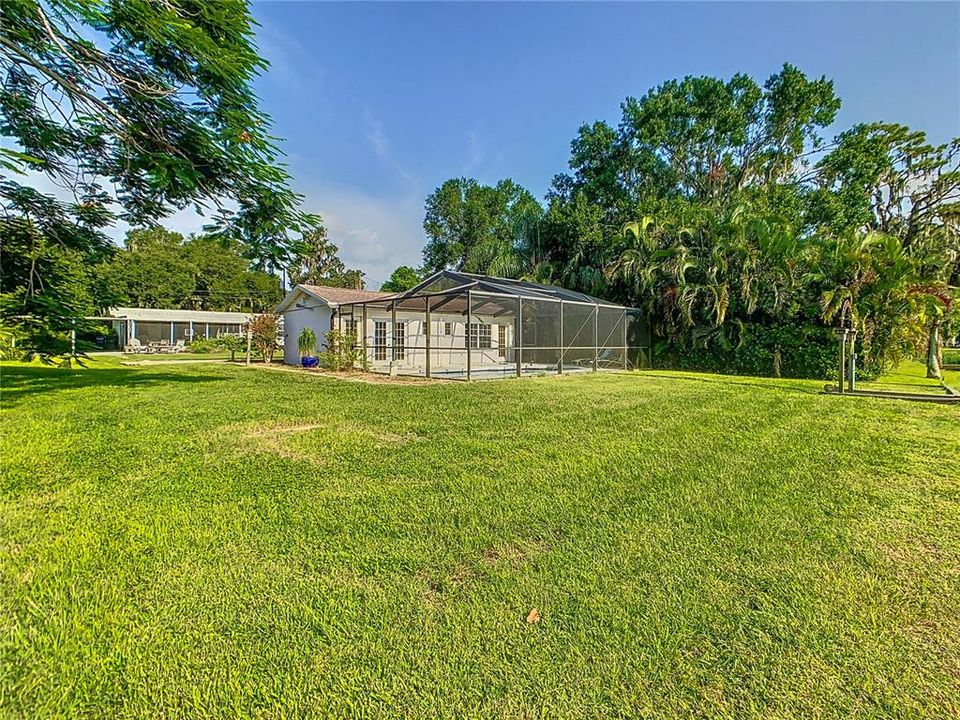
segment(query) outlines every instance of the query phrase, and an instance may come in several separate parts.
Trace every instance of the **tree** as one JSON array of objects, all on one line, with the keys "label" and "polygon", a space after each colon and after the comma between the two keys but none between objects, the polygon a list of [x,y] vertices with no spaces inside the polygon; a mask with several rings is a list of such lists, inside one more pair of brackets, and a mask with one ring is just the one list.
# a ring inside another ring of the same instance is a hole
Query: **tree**
[{"label": "tree", "polygon": [[518,225],[542,216],[542,208],[530,193],[509,179],[500,181],[495,187],[481,185],[472,179],[457,178],[446,181],[427,198],[424,225],[429,240],[423,252],[425,273],[451,268],[467,272],[484,273],[513,254]]},{"label": "tree", "polygon": [[364,288],[364,274],[361,270],[348,269],[338,255],[339,248],[330,241],[324,228],[319,227],[304,235],[294,246],[294,261],[287,270],[293,285],[302,283],[359,289]]},{"label": "tree", "polygon": [[236,334],[226,334],[218,337],[216,341],[218,346],[230,353],[230,362],[235,361],[235,356],[237,352],[242,352],[246,346],[246,340],[244,336]]},{"label": "tree", "polygon": [[159,228],[135,229],[127,234],[125,244],[127,249],[117,251],[112,259],[97,268],[106,290],[105,303],[141,307],[168,308],[183,308],[188,306],[189,300],[196,286],[196,268],[186,260],[183,250],[185,240],[182,235]]},{"label": "tree", "polygon": [[279,346],[278,339],[280,317],[272,313],[264,313],[254,317],[250,322],[250,329],[252,345],[256,348],[265,363],[272,362],[275,353]]},{"label": "tree", "polygon": [[279,279],[276,275],[250,269],[250,261],[244,258],[240,242],[206,236],[193,236],[186,241],[181,234],[158,228],[130,230],[125,241],[126,249],[116,251],[111,259],[100,264],[95,271],[99,288],[97,292],[104,305],[118,305],[219,311],[260,312],[273,308],[282,296]]},{"label": "tree", "polygon": [[[953,296],[948,288],[960,284],[960,138],[940,146],[929,145],[925,135],[900,125],[875,123],[856,126],[838,136],[835,149],[818,163],[820,173],[818,187],[810,193],[809,216],[824,232],[859,237],[866,242],[878,233],[898,237],[900,249],[911,265],[910,294],[921,299],[920,304],[910,303],[914,317],[923,316],[924,338],[915,343],[925,345],[928,377],[940,378],[941,325],[953,308]],[[902,317],[903,324],[909,327],[911,317]],[[843,293],[844,286],[825,291]]]},{"label": "tree", "polygon": [[[545,228],[548,257],[562,280],[572,287],[607,292],[598,278],[625,248],[624,224],[649,215],[660,224],[677,225],[689,207],[708,208],[719,217],[729,208],[746,203],[765,215],[774,214],[801,234],[802,190],[808,183],[806,157],[824,147],[821,130],[832,122],[840,104],[827,78],[810,79],[793,66],[787,65],[761,85],[743,74],[727,80],[709,77],[689,77],[664,83],[638,99],[630,97],[621,105],[622,117],[617,130],[602,122],[582,126],[571,145],[570,172],[554,178]],[[612,287],[608,291],[615,295],[624,288]]]},{"label": "tree", "polygon": [[[252,20],[244,3],[189,0],[160,3],[9,0],[0,4],[0,71],[0,132],[6,140],[0,161],[11,176],[0,181],[0,233],[23,240],[11,257],[4,251],[5,320],[59,332],[65,320],[76,321],[77,302],[51,290],[55,271],[50,262],[39,262],[53,246],[77,255],[81,264],[94,265],[111,252],[103,230],[119,218],[135,225],[152,225],[177,209],[194,206],[212,213],[210,232],[242,241],[245,255],[263,268],[285,266],[290,247],[288,233],[314,227],[319,219],[300,210],[301,198],[289,188],[289,177],[280,164],[268,117],[260,111],[251,83],[267,66],[253,47]],[[69,201],[35,190],[21,175],[28,169],[42,174],[73,195]],[[47,355],[54,350],[49,338],[30,330],[26,345]]]},{"label": "tree", "polygon": [[409,266],[401,265],[393,271],[389,279],[381,285],[380,290],[386,292],[402,292],[411,289],[421,282],[422,279],[417,271]]}]

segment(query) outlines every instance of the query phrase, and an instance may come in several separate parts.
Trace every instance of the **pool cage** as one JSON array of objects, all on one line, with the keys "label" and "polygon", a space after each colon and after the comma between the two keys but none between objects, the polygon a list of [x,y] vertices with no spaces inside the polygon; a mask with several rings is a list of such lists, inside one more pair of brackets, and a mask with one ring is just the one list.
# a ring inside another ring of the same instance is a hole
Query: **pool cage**
[{"label": "pool cage", "polygon": [[562,288],[521,281],[442,270],[411,290],[391,297],[340,305],[333,323],[342,333],[354,334],[371,370],[384,373],[469,380],[536,374],[585,372],[611,369],[620,370],[650,367],[650,342],[648,325],[642,312]]}]

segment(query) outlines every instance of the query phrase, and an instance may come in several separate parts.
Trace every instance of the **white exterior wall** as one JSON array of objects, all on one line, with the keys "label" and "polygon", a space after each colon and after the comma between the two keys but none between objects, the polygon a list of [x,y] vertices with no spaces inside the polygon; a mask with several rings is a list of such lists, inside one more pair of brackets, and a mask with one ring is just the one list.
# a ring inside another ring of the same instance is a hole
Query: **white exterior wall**
[{"label": "white exterior wall", "polygon": [[[436,370],[447,369],[465,369],[467,360],[466,339],[466,321],[462,314],[445,314],[438,312],[431,314],[431,367]],[[512,318],[495,318],[474,314],[471,319],[475,323],[491,325],[491,347],[471,349],[471,365],[477,368],[485,366],[515,364],[514,343],[514,322]],[[373,369],[380,371],[387,371],[391,364],[391,350],[394,338],[390,311],[379,308],[368,308],[366,333],[367,354]],[[425,368],[426,350],[425,320],[423,313],[397,310],[396,321],[406,323],[405,357],[393,362],[400,368]],[[376,321],[386,322],[387,332],[386,360],[376,360],[374,352],[374,333]],[[498,344],[499,336],[498,325],[506,325],[506,344],[504,357],[500,356]],[[451,323],[451,335],[444,335],[445,322]],[[360,320],[358,316],[358,336]]]},{"label": "white exterior wall", "polygon": [[298,339],[301,331],[306,327],[312,328],[318,339],[318,352],[325,348],[325,335],[331,328],[331,322],[332,310],[325,304],[310,296],[303,294],[301,298],[294,302],[283,313],[283,336],[284,363],[291,365],[300,365],[300,355],[298,347]]}]

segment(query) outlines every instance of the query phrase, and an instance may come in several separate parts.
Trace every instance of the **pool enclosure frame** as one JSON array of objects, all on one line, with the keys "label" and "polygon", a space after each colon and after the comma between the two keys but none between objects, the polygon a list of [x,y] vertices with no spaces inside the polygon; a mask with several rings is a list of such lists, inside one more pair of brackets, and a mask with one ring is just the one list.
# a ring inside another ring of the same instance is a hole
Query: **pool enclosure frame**
[{"label": "pool enclosure frame", "polygon": [[371,371],[384,373],[469,380],[537,374],[631,369],[650,366],[649,327],[643,312],[562,288],[523,281],[442,270],[408,291],[389,297],[340,304],[331,322],[342,334],[355,334],[358,347]]}]

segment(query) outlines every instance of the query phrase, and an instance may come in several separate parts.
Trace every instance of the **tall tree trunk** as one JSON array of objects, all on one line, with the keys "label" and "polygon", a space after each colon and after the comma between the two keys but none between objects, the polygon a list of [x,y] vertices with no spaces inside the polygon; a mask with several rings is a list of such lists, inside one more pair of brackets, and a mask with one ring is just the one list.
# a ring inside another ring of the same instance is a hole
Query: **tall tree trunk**
[{"label": "tall tree trunk", "polygon": [[940,379],[941,375],[939,357],[939,336],[940,318],[934,318],[930,325],[928,338],[927,361],[927,378]]}]

